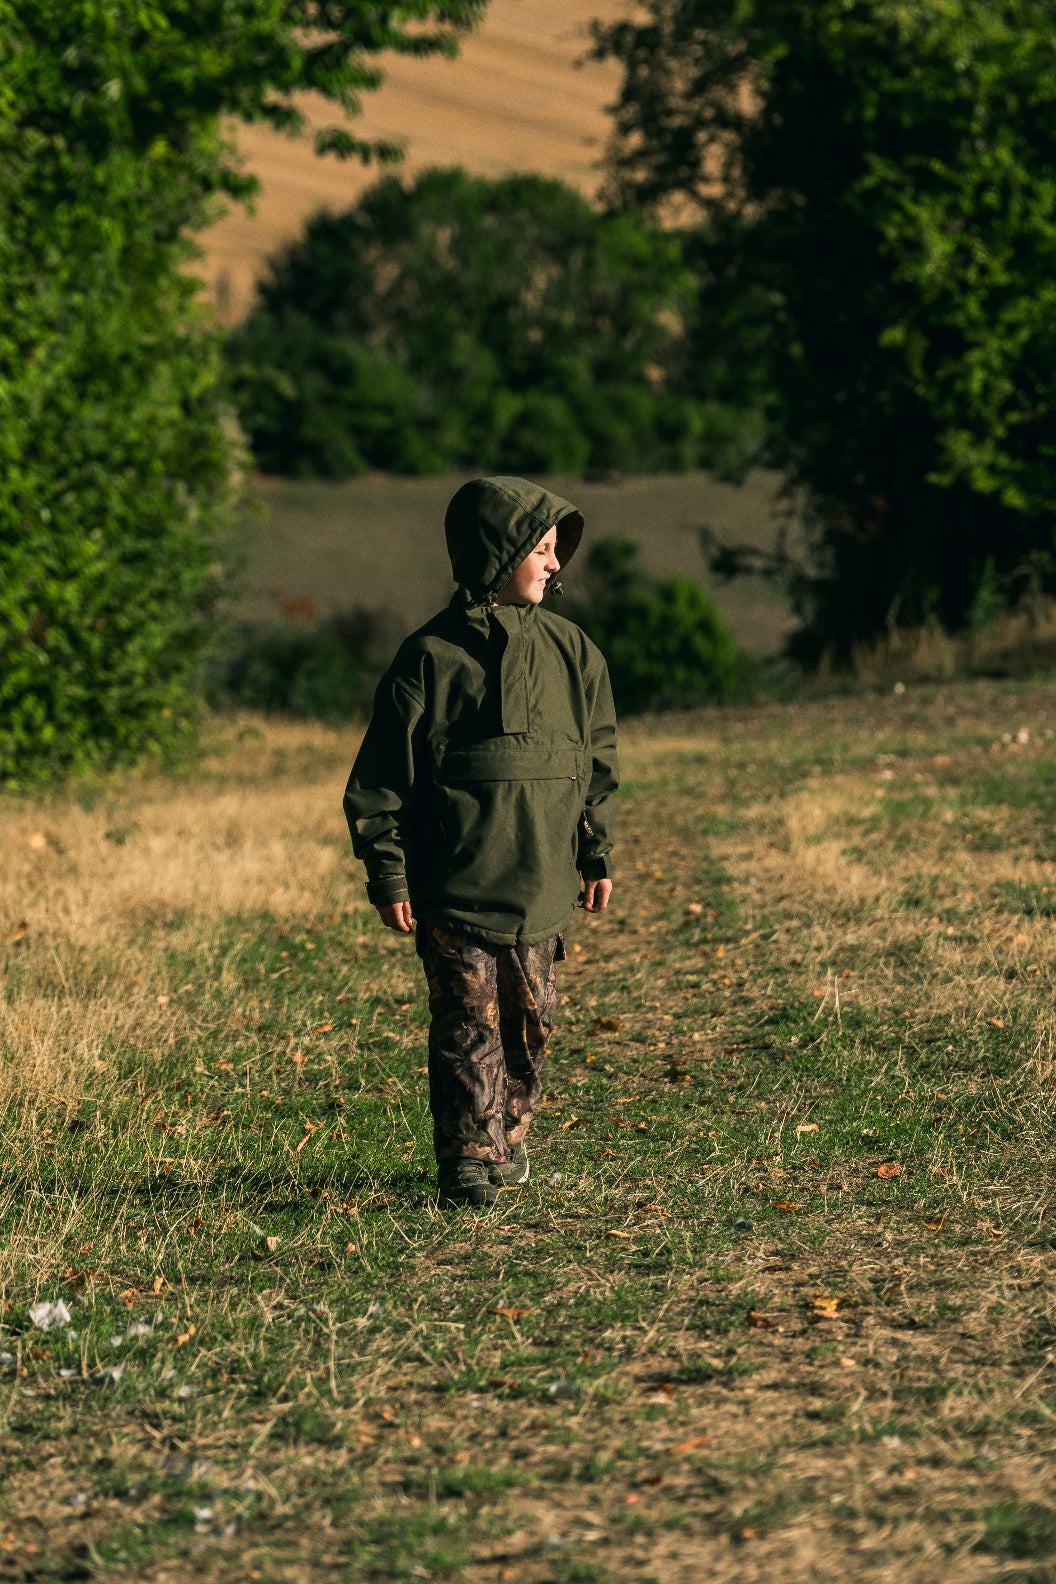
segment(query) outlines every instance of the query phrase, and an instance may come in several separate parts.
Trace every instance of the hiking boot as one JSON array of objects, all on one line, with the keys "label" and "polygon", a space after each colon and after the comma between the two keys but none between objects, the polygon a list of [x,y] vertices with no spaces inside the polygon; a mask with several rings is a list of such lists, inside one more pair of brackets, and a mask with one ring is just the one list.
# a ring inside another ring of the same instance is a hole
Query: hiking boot
[{"label": "hiking boot", "polygon": [[525,1144],[521,1141],[510,1147],[508,1161],[499,1165],[491,1164],[487,1167],[491,1183],[506,1188],[524,1185],[529,1180],[530,1170]]},{"label": "hiking boot", "polygon": [[498,1190],[491,1180],[489,1172],[495,1169],[476,1159],[457,1158],[440,1161],[438,1168],[438,1191],[441,1205],[489,1205],[495,1203],[498,1196]]}]

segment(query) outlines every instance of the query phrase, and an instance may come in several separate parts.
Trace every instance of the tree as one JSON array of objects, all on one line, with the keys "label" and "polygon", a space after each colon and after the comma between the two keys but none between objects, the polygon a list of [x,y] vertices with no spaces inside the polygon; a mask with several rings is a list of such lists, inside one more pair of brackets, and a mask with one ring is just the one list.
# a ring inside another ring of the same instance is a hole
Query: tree
[{"label": "tree", "polygon": [[971,621],[1024,584],[1056,588],[1056,46],[1051,7],[1033,0],[648,0],[649,19],[598,29],[598,52],[622,61],[625,75],[616,117],[612,180],[623,202],[651,212],[673,204],[696,211],[707,229],[703,255],[716,277],[770,304],[768,341],[777,453],[805,504],[813,555],[794,580],[805,624],[798,649],[808,657],[829,647],[838,657],[885,626],[937,619],[954,628]]},{"label": "tree", "polygon": [[[380,76],[371,58],[384,48],[416,53],[453,48],[453,30],[475,15],[475,0],[413,0],[399,5],[275,0],[44,0],[16,8],[0,1],[0,779],[22,784],[50,773],[118,763],[167,746],[191,728],[193,671],[220,583],[220,556],[237,452],[216,335],[208,326],[183,268],[194,248],[187,235],[209,218],[219,195],[247,198],[254,184],[239,171],[220,129],[225,114],[293,129],[300,123],[293,95],[310,87],[349,111]],[[334,129],[319,134],[318,147],[343,155],[391,157],[395,152]]]},{"label": "tree", "polygon": [[430,170],[407,188],[395,177],[383,178],[344,214],[320,213],[309,222],[305,235],[274,260],[248,321],[231,337],[230,354],[240,412],[260,466],[280,474],[342,477],[373,467],[412,474],[462,467],[561,472],[584,468],[641,470],[736,462],[745,426],[702,388],[691,339],[696,291],[678,237],[628,214],[603,214],[562,182],[525,174],[489,181],[458,170]]}]

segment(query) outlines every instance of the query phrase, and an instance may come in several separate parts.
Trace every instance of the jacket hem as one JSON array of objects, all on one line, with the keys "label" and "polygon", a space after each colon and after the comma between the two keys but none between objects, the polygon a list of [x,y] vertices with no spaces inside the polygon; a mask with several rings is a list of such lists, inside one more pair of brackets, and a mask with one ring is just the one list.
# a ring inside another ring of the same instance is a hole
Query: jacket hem
[{"label": "jacket hem", "polygon": [[459,932],[491,946],[532,946],[562,934],[567,929],[575,909],[571,907],[562,918],[544,928],[515,932],[494,930],[452,912],[439,909],[415,907],[415,915],[424,923]]}]

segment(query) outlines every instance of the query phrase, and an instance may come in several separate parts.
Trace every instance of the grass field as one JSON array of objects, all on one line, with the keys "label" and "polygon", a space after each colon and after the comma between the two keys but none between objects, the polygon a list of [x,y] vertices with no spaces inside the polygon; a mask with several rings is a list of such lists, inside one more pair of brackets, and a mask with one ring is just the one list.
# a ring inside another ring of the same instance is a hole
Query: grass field
[{"label": "grass field", "polygon": [[[355,742],[341,733],[258,722],[219,730],[209,757],[186,778],[90,783],[45,804],[0,804],[3,1082],[0,1578],[26,1580],[437,1580],[570,1584],[634,1581],[1031,1580],[1056,1578],[1053,1163],[1056,702],[1050,685],[961,685],[652,721],[626,731],[618,880],[611,916],[572,925],[546,1103],[530,1135],[534,1180],[487,1212],[440,1213],[433,1202],[423,1081],[425,1014],[413,953],[368,911],[340,825],[339,794]],[[45,1331],[30,1322],[32,1305],[63,1299],[72,1324]]]},{"label": "grass field", "polygon": [[[242,529],[245,593],[240,613],[257,622],[277,619],[280,599],[309,600],[321,613],[359,605],[386,611],[392,643],[437,611],[450,598],[451,576],[443,539],[444,511],[464,475],[416,479],[376,475],[337,484],[258,478],[251,483]],[[651,575],[684,575],[707,586],[744,646],[758,655],[776,651],[793,622],[786,599],[774,586],[755,576],[724,586],[710,577],[696,531],[705,523],[727,540],[769,547],[774,543],[779,511],[777,475],[759,470],[740,488],[718,483],[711,474],[698,471],[682,474],[627,478],[618,483],[584,483],[583,479],[559,477],[542,481],[581,508],[588,524],[584,546],[605,535],[619,534],[641,545],[644,566]],[[569,593],[576,592],[577,562],[564,580]]]}]

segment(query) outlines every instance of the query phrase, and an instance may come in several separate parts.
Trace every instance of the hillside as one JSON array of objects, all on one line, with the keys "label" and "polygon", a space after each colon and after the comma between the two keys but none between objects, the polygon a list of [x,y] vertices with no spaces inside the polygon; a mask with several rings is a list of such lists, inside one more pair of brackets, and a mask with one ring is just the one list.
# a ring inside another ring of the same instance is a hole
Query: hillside
[{"label": "hillside", "polygon": [[[386,82],[376,94],[365,96],[363,115],[354,122],[358,135],[406,141],[405,173],[412,174],[430,165],[462,165],[473,172],[494,177],[516,169],[560,177],[585,191],[595,191],[609,125],[604,108],[614,99],[620,74],[614,65],[586,61],[591,18],[614,19],[627,11],[625,0],[492,0],[480,29],[465,40],[457,60],[384,58]],[[306,217],[320,207],[346,208],[377,176],[376,168],[315,156],[310,135],[292,139],[258,126],[231,128],[245,165],[262,180],[253,216],[235,208],[202,237],[205,253],[200,267],[224,320],[235,320],[246,311],[255,281],[268,255],[299,232]],[[312,127],[334,124],[333,107],[317,96],[306,96],[301,102]]]}]

